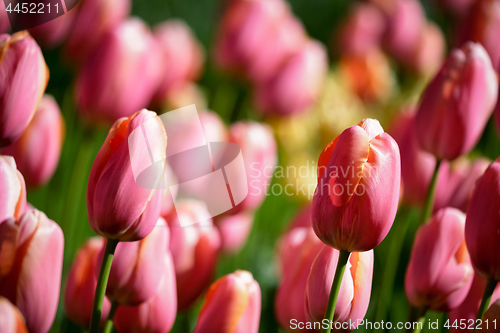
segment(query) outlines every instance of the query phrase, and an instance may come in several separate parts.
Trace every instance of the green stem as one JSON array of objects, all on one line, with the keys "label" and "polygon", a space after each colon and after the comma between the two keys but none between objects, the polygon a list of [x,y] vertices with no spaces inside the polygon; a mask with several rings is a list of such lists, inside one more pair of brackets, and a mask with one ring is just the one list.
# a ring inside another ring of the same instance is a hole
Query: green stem
[{"label": "green stem", "polygon": [[429,219],[432,215],[433,210],[434,206],[435,197],[436,193],[436,189],[438,174],[439,169],[441,164],[441,160],[437,158],[435,167],[432,178],[427,191],[426,199],[422,212],[423,213],[421,223],[422,224],[429,220]]},{"label": "green stem", "polygon": [[95,292],[93,305],[91,317],[91,321],[89,329],[89,333],[98,333],[102,311],[106,288],[116,247],[119,241],[111,239],[107,239],[106,246],[102,261],[99,275]]},{"label": "green stem", "polygon": [[350,254],[351,253],[344,250],[340,250],[339,256],[337,265],[331,290],[329,297],[327,308],[325,315],[325,319],[328,319],[329,324],[327,328],[323,329],[323,333],[331,333],[331,323],[333,319],[337,300],[340,289],[341,283],[344,273]]},{"label": "green stem", "polygon": [[[491,301],[492,295],[498,282],[499,281],[497,281],[493,279],[489,279],[487,283],[485,291],[477,314],[476,321],[477,323],[479,319],[482,319]],[[475,332],[476,331],[476,327],[475,326],[474,331]]]},{"label": "green stem", "polygon": [[103,332],[104,333],[110,333],[112,332],[113,324],[113,319],[115,314],[118,307],[118,303],[117,302],[113,302],[112,301],[111,306],[105,325]]},{"label": "green stem", "polygon": [[412,332],[415,333],[419,333],[422,331],[426,318],[427,309],[423,308],[417,308],[412,306],[410,310],[410,314],[408,322],[411,323],[413,328],[409,328],[405,331],[408,333]]}]

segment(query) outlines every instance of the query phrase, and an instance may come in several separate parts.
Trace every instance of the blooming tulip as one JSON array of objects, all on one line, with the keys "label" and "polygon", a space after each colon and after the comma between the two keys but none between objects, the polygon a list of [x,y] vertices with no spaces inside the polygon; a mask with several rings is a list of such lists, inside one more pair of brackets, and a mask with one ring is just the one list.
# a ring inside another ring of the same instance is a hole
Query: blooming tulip
[{"label": "blooming tulip", "polygon": [[[83,327],[88,328],[90,322],[92,306],[94,299],[94,295],[97,283],[95,272],[95,267],[98,263],[98,255],[101,249],[104,245],[104,239],[99,237],[94,237],[87,240],[79,250],[69,271],[64,297],[64,306],[66,314],[71,321]],[[110,302],[106,297],[103,306],[103,310],[101,316],[101,324],[103,324],[107,317],[110,309]]]},{"label": "blooming tulip", "polygon": [[0,296],[0,324],[2,328],[2,332],[7,333],[28,333],[23,316],[16,307],[5,298]]},{"label": "blooming tulip", "polygon": [[474,275],[464,238],[465,215],[459,210],[452,208],[445,208],[435,213],[429,222],[421,226],[417,232],[405,278],[405,289],[407,297],[412,305],[438,311],[449,311],[459,306],[468,294]]},{"label": "blooming tulip", "polygon": [[500,252],[500,235],[498,231],[500,227],[500,216],[498,213],[498,200],[500,200],[500,162],[498,158],[486,170],[483,175],[477,182],[467,210],[467,219],[465,229],[465,237],[473,266],[477,273],[482,277],[486,279],[500,280]]},{"label": "blooming tulip", "polygon": [[4,268],[0,274],[0,295],[10,300],[20,311],[23,315],[29,332],[38,333],[45,333],[49,331],[56,314],[62,270],[64,239],[61,228],[53,221],[47,218],[45,214],[36,210],[29,210],[19,220],[9,219],[0,224],[0,266]]},{"label": "blooming tulip", "polygon": [[244,212],[246,211],[231,215],[221,215],[214,218],[214,223],[219,231],[221,240],[221,252],[226,253],[233,254],[239,251],[245,243],[250,233],[253,224],[254,216],[253,212]]},{"label": "blooming tulip", "polygon": [[[353,252],[350,256],[342,280],[333,318],[335,322],[346,322],[357,323],[364,318],[369,305],[372,281],[374,256],[372,250],[365,252]],[[305,307],[309,319],[315,322],[321,322],[325,316],[328,300],[334,277],[339,256],[339,251],[328,246],[323,245],[323,247],[314,261],[311,268],[307,282],[305,301]]]},{"label": "blooming tulip", "polygon": [[[161,181],[164,170],[164,163],[167,140],[164,128],[160,120],[153,111],[142,110],[127,118],[118,119],[112,127],[92,166],[87,189],[87,204],[89,223],[95,232],[105,237],[122,241],[135,241],[143,238],[149,234],[156,224],[160,213],[162,200],[162,190],[156,189]],[[134,166],[141,166],[148,161],[140,159],[143,153],[142,148],[155,159],[155,166],[160,163],[160,172],[151,175],[153,186],[146,188],[140,187],[134,178]],[[149,141],[149,149],[145,146],[144,139],[138,135],[131,135],[132,131],[139,127],[153,139]],[[135,151],[135,155],[130,155],[130,151]]]},{"label": "blooming tulip", "polygon": [[170,246],[176,273],[178,305],[179,309],[182,310],[189,308],[192,304],[208,286],[212,278],[214,272],[220,246],[220,237],[218,231],[212,224],[212,220],[187,225],[183,227],[180,226],[178,215],[182,215],[185,220],[199,221],[198,216],[208,216],[207,208],[203,202],[187,200],[176,204],[176,211],[172,211],[166,218],[171,231]]},{"label": "blooming tulip", "polygon": [[497,99],[498,85],[496,76],[487,53],[481,45],[467,42],[462,48],[453,50],[451,54],[424,92],[415,119],[415,126],[418,141],[423,149],[433,154],[439,159],[453,160],[459,156],[468,153],[478,141],[493,110]]},{"label": "blooming tulip", "polygon": [[0,187],[3,191],[0,191],[0,225],[6,218],[18,218],[25,212],[26,206],[26,192],[24,179],[21,173],[17,169],[15,161],[11,156],[4,156],[0,155]]},{"label": "blooming tulip", "polygon": [[320,155],[318,163],[318,184],[313,200],[313,227],[316,234],[324,243],[337,249],[350,252],[367,251],[374,248],[384,239],[391,227],[394,220],[398,204],[400,188],[400,160],[399,149],[393,138],[384,132],[378,121],[371,119],[365,119],[359,125],[348,128],[327,146]]},{"label": "blooming tulip", "polygon": [[3,155],[4,154],[13,156],[19,169],[24,176],[26,183],[29,187],[34,187],[39,186],[47,182],[52,176],[56,169],[60,155],[64,133],[64,121],[56,101],[50,95],[45,95],[42,99],[34,116],[27,128],[18,141],[2,150]]},{"label": "blooming tulip", "polygon": [[91,121],[111,123],[121,117],[128,117],[138,110],[148,105],[159,83],[162,66],[160,59],[159,48],[147,26],[139,18],[129,19],[105,34],[94,51],[84,63],[78,76],[75,88],[75,96],[78,107],[84,117]]},{"label": "blooming tulip", "polygon": [[258,283],[254,280],[252,274],[246,271],[237,270],[236,272],[224,276],[213,283],[207,292],[205,300],[202,306],[194,333],[209,333],[213,332],[222,333],[257,333],[259,328],[259,323],[261,307],[261,291]]},{"label": "blooming tulip", "polygon": [[162,333],[170,331],[174,323],[177,310],[176,289],[176,285],[174,272],[171,255],[167,251],[167,255],[163,256],[164,266],[164,271],[159,288],[151,299],[135,307],[123,306],[118,307],[114,318],[114,322],[117,332],[122,333],[146,332],[151,333]]},{"label": "blooming tulip", "polygon": [[3,74],[0,78],[0,146],[6,146],[16,141],[26,129],[33,116],[47,84],[49,75],[47,66],[39,47],[30,35],[25,31],[21,31],[10,36],[6,34],[0,35],[0,70]]}]

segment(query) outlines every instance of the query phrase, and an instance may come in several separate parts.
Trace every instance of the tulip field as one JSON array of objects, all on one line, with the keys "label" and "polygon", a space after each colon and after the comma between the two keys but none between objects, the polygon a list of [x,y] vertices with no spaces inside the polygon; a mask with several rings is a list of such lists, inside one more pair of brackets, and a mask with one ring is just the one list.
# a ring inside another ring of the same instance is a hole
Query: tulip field
[{"label": "tulip field", "polygon": [[485,333],[500,331],[500,0],[376,0],[338,1],[316,0],[73,0],[7,1],[0,2],[0,333],[237,333],[332,332]]}]

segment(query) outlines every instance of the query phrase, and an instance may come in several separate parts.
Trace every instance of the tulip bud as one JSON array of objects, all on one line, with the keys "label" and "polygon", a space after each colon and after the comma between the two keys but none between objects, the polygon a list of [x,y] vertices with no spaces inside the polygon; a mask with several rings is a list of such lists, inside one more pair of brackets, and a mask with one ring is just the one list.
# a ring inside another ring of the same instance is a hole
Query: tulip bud
[{"label": "tulip bud", "polygon": [[207,292],[205,300],[202,306],[194,333],[208,332],[231,333],[258,333],[261,307],[261,291],[259,285],[253,278],[252,274],[246,271],[237,270],[233,273],[224,276],[213,283]]},{"label": "tulip bud", "polygon": [[445,38],[439,27],[433,23],[427,23],[423,28],[416,46],[416,48],[411,57],[402,60],[406,65],[418,73],[426,76],[435,74],[442,63],[445,52]]},{"label": "tulip bud", "polygon": [[[87,191],[87,206],[89,222],[94,231],[104,237],[121,241],[134,241],[142,239],[149,234],[156,224],[160,213],[162,201],[162,190],[158,189],[164,170],[164,163],[167,141],[165,130],[161,121],[154,112],[142,110],[127,118],[122,118],[115,122],[95,159],[90,173]],[[148,188],[142,188],[135,181],[133,171],[134,166],[144,168],[141,149],[146,149],[155,160],[150,162],[162,172],[155,173],[152,182],[156,186]],[[136,135],[131,136],[132,131],[140,127],[148,134],[149,142],[149,147],[145,146],[143,137]],[[130,151],[136,151],[135,155],[130,155]]]},{"label": "tulip bud", "polygon": [[429,84],[423,94],[415,120],[415,125],[418,142],[423,149],[433,154],[440,159],[452,160],[461,155],[468,153],[475,145],[480,137],[497,101],[498,85],[497,78],[487,54],[481,45],[467,42],[462,48],[453,50],[451,54],[435,77]]},{"label": "tulip bud", "polygon": [[163,69],[158,46],[147,26],[138,18],[129,19],[108,32],[104,35],[94,51],[83,64],[77,79],[75,87],[75,96],[78,107],[84,117],[93,122],[104,122],[111,123],[121,117],[128,117],[136,111],[148,105],[157,87]]},{"label": "tulip bud", "polygon": [[328,68],[327,55],[324,47],[318,42],[311,40],[305,44],[301,49],[288,59],[275,75],[265,82],[259,83],[256,88],[255,95],[255,103],[262,112],[284,116],[303,112],[315,103],[321,92]]},{"label": "tulip bud", "polygon": [[[99,264],[98,259],[99,251],[103,248],[105,243],[103,238],[98,237],[94,237],[87,240],[79,250],[70,269],[67,280],[64,297],[64,307],[66,314],[71,321],[87,329],[90,323],[92,309],[97,281],[95,274],[95,266]],[[110,301],[105,297],[101,317],[101,324],[104,324],[110,309]]]},{"label": "tulip bud", "polygon": [[6,34],[0,35],[0,72],[3,73],[0,78],[0,147],[6,146],[16,141],[26,129],[34,114],[48,82],[49,74],[44,58],[38,45],[26,31],[21,31],[10,36]]},{"label": "tulip bud", "polygon": [[114,317],[114,324],[118,333],[132,333],[137,332],[160,333],[169,332],[174,324],[177,310],[177,306],[176,285],[174,271],[171,255],[167,252],[163,259],[165,265],[160,285],[154,296],[147,301],[135,307],[129,306],[119,306]]},{"label": "tulip bud", "polygon": [[29,32],[38,43],[44,48],[51,49],[57,46],[67,39],[73,28],[74,22],[77,16],[78,10],[80,6],[75,7],[77,8],[73,8],[63,15],[60,16],[47,22],[29,29]]},{"label": "tulip bud", "polygon": [[55,222],[47,218],[45,214],[36,210],[29,210],[19,220],[9,219],[0,224],[0,265],[3,269],[0,273],[0,295],[8,299],[18,308],[23,315],[29,332],[38,333],[45,333],[49,331],[56,314],[61,279],[64,241],[62,230]]},{"label": "tulip bud", "polygon": [[359,125],[348,128],[327,146],[320,155],[318,162],[318,183],[313,200],[313,227],[316,234],[324,243],[339,250],[344,250],[350,252],[367,251],[374,248],[385,238],[391,227],[395,217],[399,199],[401,170],[400,163],[399,147],[391,136],[385,133],[377,120],[365,119]]},{"label": "tulip bud", "polygon": [[221,251],[224,253],[233,254],[238,252],[246,242],[252,228],[254,218],[254,214],[251,212],[241,212],[234,215],[221,215],[214,218],[214,222],[220,234],[221,242]]},{"label": "tulip bud", "polygon": [[[353,252],[350,256],[341,283],[333,319],[336,322],[344,322],[357,323],[364,318],[369,304],[371,291],[374,259],[373,250],[366,252]],[[323,247],[317,256],[312,265],[307,282],[305,301],[305,308],[308,315],[309,319],[315,322],[321,322],[325,316],[328,300],[334,277],[339,256],[339,251],[328,246],[323,245]]]},{"label": "tulip bud", "polygon": [[485,313],[483,317],[483,319],[479,328],[477,329],[481,329],[481,332],[488,333],[493,333],[498,332],[498,328],[497,327],[498,323],[500,320],[500,299],[497,299],[489,308]]},{"label": "tulip bud", "polygon": [[500,280],[500,256],[497,255],[500,251],[500,235],[498,231],[500,224],[500,216],[498,213],[498,203],[500,199],[500,162],[498,158],[486,170],[483,175],[477,182],[467,210],[467,219],[465,229],[465,236],[470,257],[475,270],[482,278],[489,279]]},{"label": "tulip bud", "polygon": [[212,225],[212,220],[191,224],[181,227],[179,220],[178,215],[182,215],[183,221],[200,221],[200,216],[209,216],[207,209],[204,203],[197,201],[187,200],[176,204],[176,210],[171,212],[166,219],[169,225],[171,233],[170,244],[170,251],[172,255],[176,273],[178,306],[180,310],[188,309],[193,303],[209,285],[214,273],[219,250],[221,242],[219,234],[216,228]]},{"label": "tulip bud", "polygon": [[117,26],[129,15],[131,7],[131,0],[86,0],[80,3],[76,10],[78,10],[71,33],[65,48],[66,56],[76,63],[80,63],[92,53],[102,37],[109,31]]},{"label": "tulip bud", "polygon": [[28,333],[23,316],[15,306],[5,298],[0,296],[0,323],[2,328],[2,332],[7,333]]},{"label": "tulip bud", "polygon": [[11,156],[4,156],[0,155],[0,188],[3,188],[0,192],[0,225],[6,218],[13,218],[17,219],[26,211],[26,192],[24,179],[21,173],[17,169],[15,161]]},{"label": "tulip bud", "polygon": [[464,238],[465,215],[459,210],[452,208],[445,208],[435,213],[430,220],[419,228],[416,235],[405,279],[405,290],[410,303],[415,307],[424,307],[428,309],[439,311],[449,311],[459,306],[468,294],[474,275]]},{"label": "tulip bud", "polygon": [[44,184],[51,178],[55,171],[59,161],[64,133],[64,120],[57,104],[53,97],[49,95],[45,95],[42,99],[34,116],[27,128],[18,141],[2,150],[3,155],[4,154],[13,156],[19,169],[24,176],[27,186],[32,187],[36,187]]}]

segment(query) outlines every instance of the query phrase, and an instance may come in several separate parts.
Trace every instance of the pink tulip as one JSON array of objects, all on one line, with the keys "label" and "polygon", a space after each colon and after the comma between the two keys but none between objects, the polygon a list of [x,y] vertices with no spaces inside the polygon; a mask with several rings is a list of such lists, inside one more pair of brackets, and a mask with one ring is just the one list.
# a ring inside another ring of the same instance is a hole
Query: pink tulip
[{"label": "pink tulip", "polygon": [[33,37],[42,47],[50,49],[57,46],[67,39],[73,27],[76,18],[78,14],[79,5],[69,11],[65,14],[58,17],[50,21],[40,25],[34,27],[29,29],[29,32]]},{"label": "pink tulip", "polygon": [[[346,322],[350,323],[357,328],[357,323],[364,318],[369,305],[372,282],[374,256],[372,250],[365,252],[353,252],[350,256],[342,280],[334,314],[334,321],[343,323]],[[310,320],[316,322],[321,322],[325,316],[329,296],[333,281],[339,255],[339,251],[328,246],[323,245],[323,247],[317,256],[312,265],[307,282],[305,301],[305,309]]]},{"label": "pink tulip", "polygon": [[359,125],[348,128],[328,145],[321,154],[318,161],[318,184],[313,199],[313,227],[316,234],[324,243],[339,250],[344,250],[350,252],[367,251],[376,247],[385,237],[391,228],[397,210],[400,188],[400,180],[401,174],[399,148],[393,138],[384,131],[377,120],[365,119]]},{"label": "pink tulip", "polygon": [[42,99],[34,116],[27,128],[18,141],[2,150],[3,154],[10,155],[15,158],[18,168],[25,177],[26,183],[29,187],[36,187],[45,184],[53,175],[58,165],[64,137],[64,120],[57,104],[53,97],[49,95],[45,95]]},{"label": "pink tulip", "polygon": [[493,333],[498,332],[498,323],[500,320],[500,299],[497,299],[494,303],[490,305],[489,309],[485,312],[480,328],[481,332],[488,333]]},{"label": "pink tulip", "polygon": [[301,49],[288,59],[288,61],[277,71],[275,75],[268,80],[257,85],[254,98],[257,106],[263,112],[282,116],[304,112],[315,103],[321,92],[328,67],[328,62],[325,48],[318,42],[311,40],[305,44]]},{"label": "pink tulip", "polygon": [[62,230],[55,222],[47,218],[45,214],[36,210],[29,210],[19,220],[9,219],[0,224],[0,266],[4,268],[0,274],[0,295],[8,299],[16,306],[24,316],[28,330],[33,333],[45,333],[49,331],[56,314],[61,279],[64,241]]},{"label": "pink tulip", "polygon": [[[99,252],[105,243],[104,239],[98,237],[94,237],[87,240],[78,251],[69,272],[65,289],[64,300],[64,307],[66,314],[71,321],[83,327],[88,328],[90,322],[95,290],[97,283],[97,279],[95,275],[95,266],[99,264],[98,259]],[[110,301],[105,297],[103,305],[103,310],[101,314],[101,324],[104,324],[110,309]]]},{"label": "pink tulip", "polygon": [[420,227],[416,235],[405,279],[405,290],[410,303],[415,307],[424,307],[428,309],[439,311],[449,311],[459,306],[468,294],[474,275],[464,238],[465,214],[454,208],[445,208],[435,213],[429,221]]},{"label": "pink tulip", "polygon": [[0,296],[0,323],[2,327],[2,332],[7,333],[28,333],[24,319],[22,315],[19,311],[10,301],[5,298]]},{"label": "pink tulip", "polygon": [[308,276],[313,262],[323,246],[322,242],[318,239],[311,227],[296,227],[289,231],[280,238],[278,245],[278,260],[280,265],[281,277],[281,281],[278,287],[275,300],[275,311],[277,319],[281,327],[288,331],[290,330],[290,323],[293,318],[300,322],[307,322],[308,320],[304,307],[305,301],[305,294]]},{"label": "pink tulip", "polygon": [[445,44],[445,38],[439,27],[433,23],[427,23],[421,32],[420,37],[416,45],[416,48],[410,57],[401,60],[403,63],[418,73],[426,76],[435,74],[441,65],[444,57],[446,45]]},{"label": "pink tulip", "polygon": [[261,308],[261,291],[258,283],[254,280],[252,274],[246,271],[237,270],[233,273],[224,276],[213,283],[208,290],[198,318],[198,321],[194,333],[257,333],[259,328],[259,324]]},{"label": "pink tulip", "polygon": [[4,156],[0,155],[0,187],[3,191],[0,191],[0,225],[6,218],[13,218],[17,219],[26,211],[26,192],[24,179],[21,173],[17,169],[15,161],[11,156]]},{"label": "pink tulip", "polygon": [[8,16],[6,10],[5,4],[2,0],[2,2],[0,2],[0,33],[3,33],[9,31],[11,28]]},{"label": "pink tulip", "polygon": [[113,29],[121,23],[129,15],[131,7],[131,0],[87,0],[74,9],[78,11],[77,16],[74,20],[74,24],[65,49],[67,57],[74,62],[79,64],[94,52],[99,42],[107,32]]},{"label": "pink tulip", "polygon": [[171,255],[167,252],[167,256],[163,256],[164,266],[164,271],[159,288],[153,297],[147,301],[135,307],[123,306],[119,306],[114,318],[114,323],[116,330],[120,333],[133,333],[137,332],[160,333],[169,332],[174,324],[177,310],[177,306],[176,285],[174,271]]},{"label": "pink tulip", "polygon": [[160,81],[160,75],[163,71],[159,47],[145,23],[138,18],[129,19],[108,32],[104,35],[94,51],[84,63],[78,76],[75,88],[75,97],[80,113],[90,121],[111,123],[122,117],[128,117],[138,110],[148,105]]},{"label": "pink tulip", "polygon": [[160,215],[163,217],[167,216],[174,208],[174,201],[177,196],[177,190],[175,187],[171,189],[169,185],[177,183],[177,180],[173,172],[168,163],[165,163],[165,172],[164,174],[165,186],[163,190],[163,196]]},{"label": "pink tulip", "polygon": [[161,172],[152,176],[155,185],[160,183],[163,172],[167,140],[163,124],[154,112],[142,110],[127,118],[122,118],[115,122],[95,159],[90,173],[87,191],[87,207],[89,222],[94,231],[104,237],[121,241],[134,241],[142,239],[150,233],[156,224],[161,210],[163,191],[152,187],[148,189],[137,185],[133,172],[133,165],[140,166],[147,161],[142,160],[140,154],[130,156],[130,150],[138,151],[145,148],[143,139],[138,135],[131,136],[131,132],[141,126],[150,138],[148,151],[155,159],[155,165],[160,167]]},{"label": "pink tulip", "polygon": [[482,277],[488,279],[500,280],[500,247],[500,235],[498,231],[500,224],[500,216],[498,212],[498,200],[500,200],[500,162],[498,158],[486,170],[483,175],[477,182],[467,210],[467,220],[465,228],[465,236],[470,257],[475,270]]},{"label": "pink tulip", "polygon": [[246,242],[252,228],[254,217],[254,213],[245,211],[232,215],[221,215],[214,218],[214,222],[220,234],[221,242],[221,252],[228,254],[233,254],[238,252]]},{"label": "pink tulip", "polygon": [[193,303],[209,285],[214,273],[219,249],[221,243],[219,233],[210,220],[181,227],[179,222],[178,215],[182,214],[183,218],[195,221],[199,221],[198,216],[207,216],[208,212],[204,203],[197,201],[188,200],[176,204],[176,211],[172,211],[166,219],[171,229],[170,247],[176,272],[178,305],[180,310],[184,310],[190,307]]},{"label": "pink tulip", "polygon": [[433,154],[440,159],[452,160],[461,155],[468,153],[477,143],[492,112],[497,99],[498,85],[496,75],[492,67],[489,57],[481,45],[467,42],[461,49],[454,49],[440,70],[424,91],[415,120],[415,125],[418,141],[423,149]]},{"label": "pink tulip", "polygon": [[6,34],[0,35],[0,72],[4,74],[0,76],[0,147],[9,145],[16,141],[26,129],[34,114],[40,100],[46,87],[49,75],[48,69],[40,49],[38,45],[26,31],[21,31],[10,36]]}]

